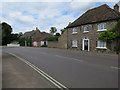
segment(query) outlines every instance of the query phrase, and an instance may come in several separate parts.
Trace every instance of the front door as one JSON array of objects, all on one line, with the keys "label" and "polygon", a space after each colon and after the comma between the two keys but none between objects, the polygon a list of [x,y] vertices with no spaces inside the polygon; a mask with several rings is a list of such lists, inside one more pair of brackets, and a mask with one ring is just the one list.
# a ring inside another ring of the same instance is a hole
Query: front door
[{"label": "front door", "polygon": [[44,45],[46,45],[46,41],[44,41]]},{"label": "front door", "polygon": [[84,40],[84,50],[88,50],[88,40]]},{"label": "front door", "polygon": [[90,51],[89,50],[89,39],[88,38],[84,38],[83,41],[82,46],[82,50]]}]

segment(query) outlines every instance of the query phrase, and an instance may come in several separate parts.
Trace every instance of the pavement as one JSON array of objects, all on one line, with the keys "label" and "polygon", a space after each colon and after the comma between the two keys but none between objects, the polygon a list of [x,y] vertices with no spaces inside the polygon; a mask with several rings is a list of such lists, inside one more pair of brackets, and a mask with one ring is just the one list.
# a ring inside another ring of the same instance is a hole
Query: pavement
[{"label": "pavement", "polygon": [[34,70],[26,64],[17,58],[5,52],[3,52],[2,55],[2,64],[3,68],[2,73],[3,73],[2,82],[2,88],[56,88],[56,87],[42,76],[39,74]]},{"label": "pavement", "polygon": [[[118,64],[118,55],[107,55],[93,54],[78,52],[73,51],[56,49],[50,48],[28,48],[24,47],[10,48],[5,47],[4,46],[3,51],[12,53],[28,61],[39,68],[58,81],[68,88],[118,88],[118,69],[119,71]],[[15,72],[17,71],[13,71],[11,72]],[[22,75],[17,74],[20,76]],[[23,70],[22,68],[21,72]],[[29,74],[31,72],[30,70]],[[16,63],[18,62],[17,60]],[[18,66],[13,66],[16,67]],[[28,69],[27,71],[29,71]],[[29,77],[28,79],[30,79]]]}]

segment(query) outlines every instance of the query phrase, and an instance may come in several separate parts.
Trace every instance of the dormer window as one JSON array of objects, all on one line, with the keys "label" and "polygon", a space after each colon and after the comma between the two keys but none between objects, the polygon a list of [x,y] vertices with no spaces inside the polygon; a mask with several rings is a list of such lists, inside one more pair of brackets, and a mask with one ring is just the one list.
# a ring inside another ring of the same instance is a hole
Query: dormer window
[{"label": "dormer window", "polygon": [[101,23],[99,24],[98,25],[98,31],[106,31],[107,30],[107,26],[106,23]]},{"label": "dormer window", "polygon": [[89,32],[89,30],[88,26],[84,26],[84,32]]},{"label": "dormer window", "polygon": [[72,33],[73,34],[74,34],[78,33],[76,28],[73,28]]}]

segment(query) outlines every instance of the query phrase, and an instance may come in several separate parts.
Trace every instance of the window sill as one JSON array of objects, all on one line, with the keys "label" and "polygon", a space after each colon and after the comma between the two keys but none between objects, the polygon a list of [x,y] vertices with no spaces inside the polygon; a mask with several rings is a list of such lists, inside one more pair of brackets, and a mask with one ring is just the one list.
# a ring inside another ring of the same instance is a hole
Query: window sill
[{"label": "window sill", "polygon": [[88,33],[90,31],[85,31],[82,33]]},{"label": "window sill", "polygon": [[74,32],[76,33],[71,33],[73,34],[77,34],[79,32]]},{"label": "window sill", "polygon": [[108,49],[105,47],[95,47],[98,49]]},{"label": "window sill", "polygon": [[107,31],[107,29],[103,29],[101,30],[96,30],[99,31]]},{"label": "window sill", "polygon": [[72,46],[72,48],[78,48],[76,46]]}]

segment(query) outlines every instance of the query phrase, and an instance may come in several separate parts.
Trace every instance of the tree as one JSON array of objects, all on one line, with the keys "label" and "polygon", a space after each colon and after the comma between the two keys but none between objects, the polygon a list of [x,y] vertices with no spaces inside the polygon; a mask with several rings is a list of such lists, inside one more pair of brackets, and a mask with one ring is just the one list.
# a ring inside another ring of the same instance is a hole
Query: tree
[{"label": "tree", "polygon": [[65,30],[66,29],[61,29],[60,32],[61,30],[61,34],[63,34]]},{"label": "tree", "polygon": [[56,27],[51,27],[50,32],[51,33],[54,35],[54,34],[57,30]]},{"label": "tree", "polygon": [[56,33],[55,36],[60,36],[60,33]]},{"label": "tree", "polygon": [[20,46],[25,46],[25,38],[21,38],[20,36],[19,41]]},{"label": "tree", "polygon": [[28,47],[29,45],[31,48],[32,44],[32,38],[30,37],[23,38],[21,37],[20,36],[19,41],[20,46],[25,46],[25,40]]},{"label": "tree", "polygon": [[17,33],[15,34],[11,34],[11,39],[9,40],[14,41],[18,41],[19,38]]},{"label": "tree", "polygon": [[72,24],[73,23],[69,22],[68,26]]},{"label": "tree", "polygon": [[18,37],[20,37],[24,34],[22,32],[19,32]]},{"label": "tree", "polygon": [[4,22],[2,24],[2,31],[1,29],[2,33],[2,45],[6,45],[10,43],[11,41],[11,37],[12,27],[8,24]]}]

